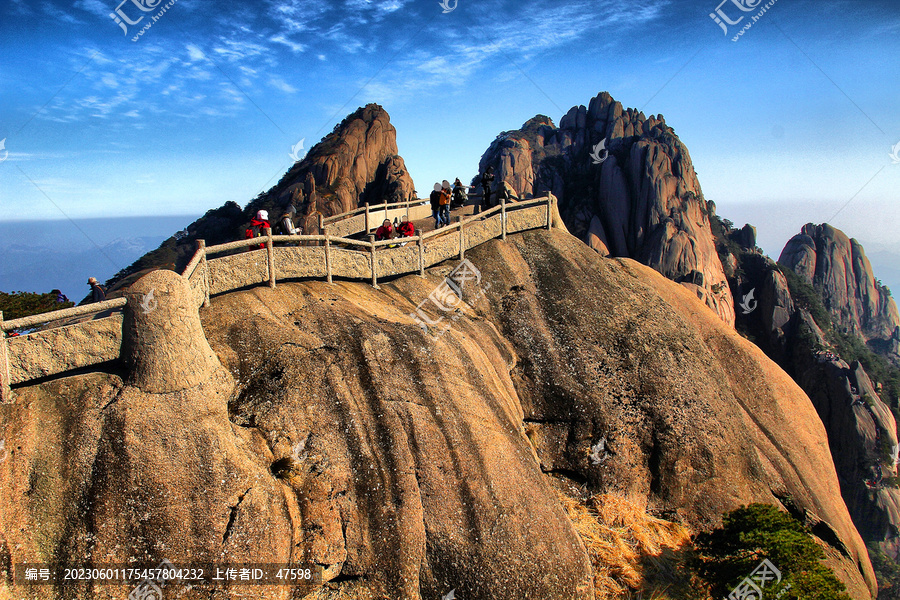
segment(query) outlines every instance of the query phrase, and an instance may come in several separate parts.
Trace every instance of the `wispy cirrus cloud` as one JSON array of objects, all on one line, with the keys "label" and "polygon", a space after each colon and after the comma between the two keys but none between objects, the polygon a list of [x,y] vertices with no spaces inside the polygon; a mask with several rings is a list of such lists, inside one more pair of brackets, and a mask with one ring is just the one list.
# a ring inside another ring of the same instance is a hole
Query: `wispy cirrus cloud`
[{"label": "wispy cirrus cloud", "polygon": [[[377,81],[368,84],[367,91],[381,103],[450,86],[460,89],[488,70],[499,82],[522,77],[522,72],[535,58],[555,49],[582,42],[592,48],[595,38],[601,38],[608,44],[634,35],[634,30],[666,16],[671,0],[663,0],[648,6],[636,7],[622,3],[601,5],[584,0],[563,3],[547,4],[527,0],[512,7],[498,1],[481,2],[466,15],[467,21],[483,25],[441,28],[437,43],[416,46],[398,58]],[[366,0],[351,0],[360,4]]]},{"label": "wispy cirrus cloud", "polygon": [[274,77],[269,80],[269,84],[274,88],[286,93],[291,94],[295,93],[297,89],[280,78],[278,77]]},{"label": "wispy cirrus cloud", "polygon": [[306,47],[302,44],[292,41],[285,36],[285,34],[278,34],[270,38],[271,41],[285,46],[291,49],[294,53],[299,53],[304,51]]},{"label": "wispy cirrus cloud", "polygon": [[109,15],[116,6],[111,6],[112,2],[103,2],[103,0],[78,0],[72,5],[76,8],[90,13],[97,17],[109,19]]}]

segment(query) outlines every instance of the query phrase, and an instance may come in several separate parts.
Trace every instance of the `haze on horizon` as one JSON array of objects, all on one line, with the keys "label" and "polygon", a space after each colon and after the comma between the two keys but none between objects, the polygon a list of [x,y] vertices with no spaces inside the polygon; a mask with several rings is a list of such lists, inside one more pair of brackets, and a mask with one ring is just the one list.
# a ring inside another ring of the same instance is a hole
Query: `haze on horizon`
[{"label": "haze on horizon", "polygon": [[[578,0],[460,1],[447,13],[437,0],[266,0],[254,5],[230,1],[177,0],[136,42],[131,40],[167,2],[159,0],[78,0],[74,2],[10,0],[0,10],[0,80],[6,99],[0,109],[0,136],[8,153],[0,165],[0,220],[19,220],[200,214],[231,199],[242,206],[275,183],[293,162],[290,151],[302,139],[307,150],[357,107],[373,101],[386,107],[397,130],[399,149],[421,193],[435,180],[473,177],[482,154],[500,131],[514,129],[538,113],[558,121],[566,111],[605,90],[625,106],[664,116],[690,150],[706,198],[716,201],[720,216],[757,225],[764,250],[777,257],[781,245],[806,222],[829,222],[864,242],[898,249],[900,167],[889,155],[900,139],[900,52],[900,6],[893,0],[867,2],[864,9],[847,0],[779,0],[736,42],[730,41],[757,11],[742,13],[735,3],[764,6],[759,0],[662,0],[640,4]],[[718,7],[732,18],[747,17],[726,35],[709,16]],[[138,25],[119,26],[109,15],[118,9]]]}]

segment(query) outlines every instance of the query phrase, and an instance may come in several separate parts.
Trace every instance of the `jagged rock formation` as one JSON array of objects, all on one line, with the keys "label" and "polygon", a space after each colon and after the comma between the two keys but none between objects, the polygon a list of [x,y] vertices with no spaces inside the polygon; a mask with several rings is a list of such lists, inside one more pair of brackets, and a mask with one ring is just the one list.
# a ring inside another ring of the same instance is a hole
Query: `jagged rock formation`
[{"label": "jagged rock formation", "polygon": [[525,197],[551,191],[558,197],[561,214],[570,231],[604,256],[632,257],[692,289],[729,324],[735,323],[733,301],[711,232],[707,207],[687,149],[660,115],[647,117],[632,108],[626,110],[605,91],[591,100],[589,107],[573,107],[562,119],[558,128],[546,116],[537,116],[526,123],[521,130],[504,132],[491,145],[481,159],[480,172],[493,165],[498,183],[504,181]]},{"label": "jagged rock formation", "polygon": [[290,169],[275,186],[252,201],[243,209],[232,200],[209,212],[186,228],[187,235],[178,239],[171,238],[107,282],[107,289],[132,283],[141,275],[155,268],[183,269],[195,252],[195,240],[204,239],[209,246],[241,239],[248,221],[260,209],[268,210],[273,225],[290,204],[298,211],[296,220],[306,234],[318,234],[318,216],[326,217],[347,212],[365,204],[405,201],[414,195],[414,184],[398,151],[395,130],[386,111],[378,104],[369,104],[350,115]]},{"label": "jagged rock formation", "polygon": [[[317,563],[347,598],[438,598],[454,589],[460,599],[592,598],[590,562],[552,488],[572,482],[634,498],[700,529],[714,526],[724,511],[755,501],[783,503],[805,517],[824,544],[829,560],[855,599],[871,597],[875,585],[866,552],[841,499],[824,431],[808,398],[786,374],[697,300],[693,293],[632,260],[606,260],[567,233],[556,229],[511,236],[507,242],[492,241],[466,253],[481,275],[467,284],[457,318],[429,308],[453,327],[440,337],[425,332],[409,316],[456,264],[438,265],[424,278],[405,276],[374,289],[363,284],[291,283],[222,295],[201,313],[206,338],[229,374],[218,370],[197,387],[156,395],[126,384],[120,374],[82,374],[17,390],[17,404],[0,407],[10,460],[0,465],[0,544],[7,562],[74,560],[101,563],[147,560]],[[223,597],[289,598],[290,588],[231,588]],[[117,588],[101,586],[95,598],[124,597]],[[197,588],[182,598],[211,597]],[[38,588],[49,599],[58,591]]]},{"label": "jagged rock formation", "polygon": [[862,247],[856,240],[848,238],[844,233],[826,224],[820,225],[808,224],[803,227],[801,232],[789,241],[782,252],[779,262],[795,271],[818,291],[826,308],[830,311],[834,324],[847,333],[861,336],[867,341],[874,339],[889,341],[900,324],[900,315],[896,304],[887,289],[877,283],[870,263]]},{"label": "jagged rock formation", "polygon": [[[858,360],[844,360],[841,356],[841,333],[848,339],[856,338],[888,357],[884,350],[896,321],[897,308],[886,289],[879,287],[861,245],[830,225],[808,225],[783,248],[780,265],[756,252],[740,252],[740,276],[732,280],[736,298],[740,299],[738,314],[738,329],[752,334],[756,342],[793,377],[811,399],[828,434],[830,448],[844,499],[856,525],[866,542],[876,542],[891,558],[900,559],[900,490],[892,483],[897,475],[897,425],[891,406],[897,406],[897,398],[889,396],[893,391],[874,385]],[[723,234],[737,242],[746,229]]]},{"label": "jagged rock formation", "polygon": [[398,154],[395,130],[386,111],[378,104],[369,104],[349,116],[286,173],[275,187],[256,201],[264,206],[272,205],[276,212],[291,202],[297,207],[305,224],[304,231],[313,231],[317,225],[312,219],[319,214],[327,217],[352,210],[366,203],[400,202],[412,198],[415,187],[402,158]]}]

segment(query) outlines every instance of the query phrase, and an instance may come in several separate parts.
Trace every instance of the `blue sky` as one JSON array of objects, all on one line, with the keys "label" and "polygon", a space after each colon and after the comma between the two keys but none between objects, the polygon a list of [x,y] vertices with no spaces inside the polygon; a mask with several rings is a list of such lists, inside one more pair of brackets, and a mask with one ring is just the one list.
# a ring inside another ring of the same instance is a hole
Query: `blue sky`
[{"label": "blue sky", "polygon": [[[0,6],[0,140],[6,138],[0,164],[0,220],[184,214],[197,215],[230,199],[242,205],[276,182],[292,163],[290,148],[303,138],[307,149],[356,107],[375,101],[386,107],[398,132],[399,147],[420,192],[436,180],[472,177],[481,154],[500,131],[516,128],[539,112],[558,121],[565,111],[605,90],[625,105],[664,115],[690,150],[706,197],[716,201],[723,216],[738,215],[760,227],[765,250],[773,254],[803,223],[828,221],[863,241],[900,246],[900,167],[888,156],[900,137],[900,3],[895,1],[779,0],[735,43],[730,40],[755,12],[741,12],[735,3],[756,6],[762,0],[728,0],[720,9],[732,19],[748,16],[726,36],[710,17],[720,0],[663,0],[642,2],[459,0],[454,11],[444,14],[437,0],[215,0],[177,0],[136,42],[131,40],[169,0],[8,0]],[[118,8],[132,21],[145,17],[125,33],[109,15]]]}]

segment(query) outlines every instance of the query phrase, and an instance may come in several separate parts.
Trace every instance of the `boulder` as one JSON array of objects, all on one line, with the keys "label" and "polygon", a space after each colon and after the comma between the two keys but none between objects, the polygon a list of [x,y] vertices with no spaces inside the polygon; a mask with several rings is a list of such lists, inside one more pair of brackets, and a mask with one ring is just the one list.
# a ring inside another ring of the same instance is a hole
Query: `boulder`
[{"label": "boulder", "polygon": [[756,248],[757,232],[755,227],[746,223],[743,228],[734,231],[731,235],[731,239],[735,241],[742,249],[748,250],[752,250]]},{"label": "boulder", "polygon": [[127,304],[123,326],[123,357],[130,372],[126,381],[147,393],[164,394],[192,388],[210,379],[221,367],[204,334],[196,304],[187,280],[172,271],[158,269],[143,277],[126,291]]}]

